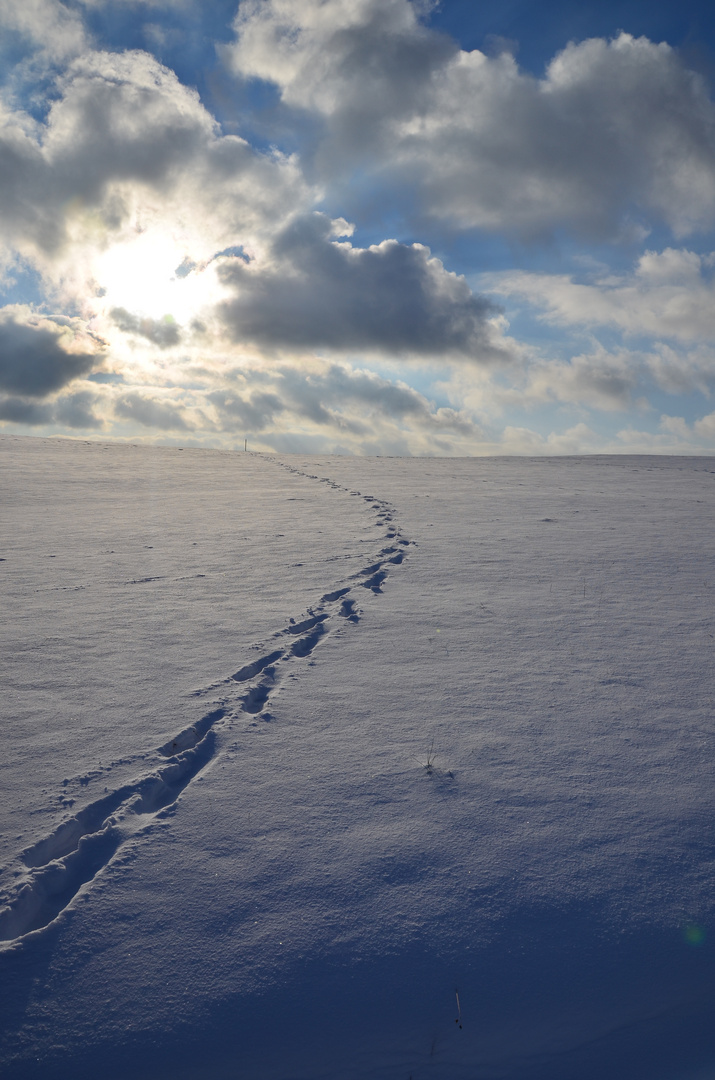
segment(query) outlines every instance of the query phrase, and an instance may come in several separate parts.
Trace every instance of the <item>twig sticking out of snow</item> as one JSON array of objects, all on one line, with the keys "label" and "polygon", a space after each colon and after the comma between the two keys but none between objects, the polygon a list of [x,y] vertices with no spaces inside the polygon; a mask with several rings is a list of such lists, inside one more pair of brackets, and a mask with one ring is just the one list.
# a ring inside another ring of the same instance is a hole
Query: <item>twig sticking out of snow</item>
[{"label": "twig sticking out of snow", "polygon": [[433,738],[428,752],[424,761],[419,758],[416,759],[429,775],[431,774],[434,768],[434,763],[436,758],[436,754],[434,750],[434,738]]}]

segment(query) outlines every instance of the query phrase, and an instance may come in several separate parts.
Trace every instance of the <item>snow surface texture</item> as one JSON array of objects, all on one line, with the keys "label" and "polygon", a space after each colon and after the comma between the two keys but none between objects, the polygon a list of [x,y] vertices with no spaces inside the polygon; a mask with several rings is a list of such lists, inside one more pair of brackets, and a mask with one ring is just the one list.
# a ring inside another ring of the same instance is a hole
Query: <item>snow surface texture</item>
[{"label": "snow surface texture", "polygon": [[715,795],[713,789],[713,518],[715,465],[711,460],[650,458],[413,460],[270,456],[2,437],[4,750],[0,826],[2,1075],[11,1079],[174,1078],[522,1080],[710,1080],[715,1074]]}]

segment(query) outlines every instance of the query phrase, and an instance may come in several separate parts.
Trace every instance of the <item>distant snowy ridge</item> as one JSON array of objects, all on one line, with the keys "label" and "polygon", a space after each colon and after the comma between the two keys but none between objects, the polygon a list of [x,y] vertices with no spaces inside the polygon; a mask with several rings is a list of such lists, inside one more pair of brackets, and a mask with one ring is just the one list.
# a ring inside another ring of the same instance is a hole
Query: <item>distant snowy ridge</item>
[{"label": "distant snowy ridge", "polygon": [[[273,635],[277,645],[221,682],[195,692],[200,697],[219,692],[223,695],[201,718],[156,749],[155,754],[169,760],[164,766],[154,761],[145,773],[94,801],[62,823],[49,835],[23,851],[20,856],[26,870],[0,909],[0,952],[19,948],[28,937],[38,935],[63,914],[81,890],[86,891],[127,842],[150,832],[155,823],[172,815],[178,798],[223,751],[219,734],[228,732],[241,717],[254,717],[252,724],[273,719],[264,708],[285,677],[295,677],[295,664],[308,659],[318,644],[344,622],[357,623],[362,613],[356,598],[350,595],[358,587],[379,594],[391,570],[405,561],[406,549],[414,542],[406,538],[394,519],[394,510],[389,502],[340,485],[328,477],[308,473],[275,459],[267,458],[292,474],[330,485],[335,490],[363,500],[381,532],[377,542],[389,541],[362,569],[348,579],[352,583],[327,591],[316,605]],[[149,766],[151,754],[143,758]]]}]

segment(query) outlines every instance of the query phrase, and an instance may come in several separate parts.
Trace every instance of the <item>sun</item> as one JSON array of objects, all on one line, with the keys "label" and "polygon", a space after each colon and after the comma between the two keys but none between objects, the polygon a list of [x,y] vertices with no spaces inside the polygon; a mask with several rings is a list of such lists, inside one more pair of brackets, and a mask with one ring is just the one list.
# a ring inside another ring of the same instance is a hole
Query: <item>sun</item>
[{"label": "sun", "polygon": [[94,277],[101,291],[103,308],[109,313],[114,309],[123,309],[139,317],[159,320],[170,316],[172,320],[182,324],[196,315],[199,310],[217,301],[223,291],[216,278],[213,266],[196,264],[182,245],[169,235],[148,231],[130,239],[116,243],[99,257],[95,266]]}]

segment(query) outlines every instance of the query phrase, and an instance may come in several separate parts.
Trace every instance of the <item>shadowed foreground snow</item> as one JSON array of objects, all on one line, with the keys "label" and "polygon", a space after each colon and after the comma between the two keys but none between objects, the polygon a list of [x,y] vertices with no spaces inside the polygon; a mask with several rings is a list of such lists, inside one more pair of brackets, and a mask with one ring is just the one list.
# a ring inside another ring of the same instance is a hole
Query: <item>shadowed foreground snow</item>
[{"label": "shadowed foreground snow", "polygon": [[715,794],[713,788],[713,519],[715,464],[711,459],[636,458],[440,460],[303,458],[2,437],[2,582],[3,752],[1,766],[0,1065],[7,1080],[169,1077],[173,1080],[373,1080],[710,1080],[715,1074]]}]

